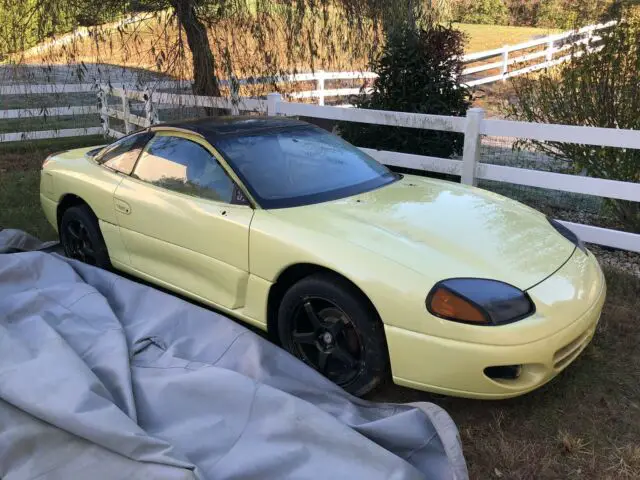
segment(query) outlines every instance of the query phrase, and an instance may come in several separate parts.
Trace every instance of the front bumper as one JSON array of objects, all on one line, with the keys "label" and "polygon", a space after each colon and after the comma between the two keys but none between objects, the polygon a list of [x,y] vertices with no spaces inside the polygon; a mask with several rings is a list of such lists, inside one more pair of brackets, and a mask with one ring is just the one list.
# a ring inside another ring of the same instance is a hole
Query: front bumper
[{"label": "front bumper", "polygon": [[[404,386],[448,395],[474,398],[495,399],[509,398],[527,393],[550,381],[579,356],[593,337],[602,309],[606,295],[606,287],[603,277],[599,282],[599,291],[588,310],[573,322],[555,333],[530,343],[518,345],[493,345],[464,342],[427,335],[392,326],[386,325],[385,330],[391,361],[394,382]],[[521,375],[516,379],[492,379],[485,374],[485,367],[522,364]]]}]

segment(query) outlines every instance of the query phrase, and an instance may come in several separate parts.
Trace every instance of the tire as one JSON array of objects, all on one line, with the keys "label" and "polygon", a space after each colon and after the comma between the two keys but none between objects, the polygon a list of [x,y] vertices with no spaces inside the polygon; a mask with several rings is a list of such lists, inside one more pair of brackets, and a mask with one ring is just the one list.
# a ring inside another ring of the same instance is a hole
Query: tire
[{"label": "tire", "polygon": [[374,390],[389,374],[389,360],[383,326],[375,310],[363,295],[348,282],[334,275],[322,273],[312,275],[297,282],[285,293],[278,310],[278,336],[282,346],[291,353],[355,396],[362,396]]},{"label": "tire", "polygon": [[64,211],[60,223],[59,232],[60,240],[66,256],[100,268],[107,269],[111,269],[111,264],[106,246],[98,225],[98,221],[95,215],[87,205],[77,205],[71,207]]}]

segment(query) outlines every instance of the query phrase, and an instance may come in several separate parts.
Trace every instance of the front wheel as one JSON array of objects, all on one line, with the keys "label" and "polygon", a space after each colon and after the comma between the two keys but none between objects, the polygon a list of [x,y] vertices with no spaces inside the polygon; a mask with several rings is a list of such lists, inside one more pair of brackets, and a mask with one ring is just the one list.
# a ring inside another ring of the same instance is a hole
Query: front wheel
[{"label": "front wheel", "polygon": [[328,274],[317,274],[303,279],[294,285],[285,294],[278,311],[278,336],[284,348],[353,395],[360,396],[372,391],[388,374],[388,356],[382,323],[374,309],[358,290],[341,278]]}]

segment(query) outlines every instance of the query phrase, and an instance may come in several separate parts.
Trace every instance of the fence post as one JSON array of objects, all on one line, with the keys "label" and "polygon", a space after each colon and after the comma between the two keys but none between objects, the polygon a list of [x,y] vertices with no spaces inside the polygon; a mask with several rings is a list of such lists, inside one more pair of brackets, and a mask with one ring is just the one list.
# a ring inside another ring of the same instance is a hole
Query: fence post
[{"label": "fence post", "polygon": [[547,44],[546,56],[546,60],[548,61],[552,61],[553,60],[554,48],[554,40],[550,40]]},{"label": "fence post", "polygon": [[324,95],[325,88],[325,73],[322,69],[317,72],[317,89],[319,92],[318,101],[318,105],[322,106],[325,105],[325,93]]},{"label": "fence post", "polygon": [[504,50],[502,54],[502,82],[506,82],[508,70],[508,60],[509,54],[508,45],[504,45]]},{"label": "fence post", "polygon": [[240,115],[239,104],[240,100],[239,93],[239,83],[237,79],[234,75],[229,75],[229,85],[231,101],[232,106],[231,107],[231,114],[235,116]]},{"label": "fence post", "polygon": [[152,92],[149,87],[145,87],[144,93],[145,105],[145,114],[147,121],[147,127],[157,123],[158,119],[157,113],[153,107],[152,98]]},{"label": "fence post", "polygon": [[480,108],[472,108],[467,111],[464,141],[463,160],[461,176],[461,183],[469,185],[476,185],[477,182],[475,176],[477,163],[480,159],[481,147],[480,127],[484,117],[484,110]]},{"label": "fence post", "polygon": [[282,100],[282,96],[278,93],[271,93],[267,95],[267,116],[275,116],[279,114],[278,110],[279,104]]},{"label": "fence post", "polygon": [[129,101],[126,94],[126,90],[127,89],[123,88],[123,94],[121,98],[122,100],[122,104],[124,120],[125,134],[129,134],[132,130],[131,125],[129,121],[130,109]]},{"label": "fence post", "polygon": [[106,85],[99,85],[98,96],[100,104],[100,111],[101,121],[105,136],[108,136],[110,131],[109,122],[107,96]]}]

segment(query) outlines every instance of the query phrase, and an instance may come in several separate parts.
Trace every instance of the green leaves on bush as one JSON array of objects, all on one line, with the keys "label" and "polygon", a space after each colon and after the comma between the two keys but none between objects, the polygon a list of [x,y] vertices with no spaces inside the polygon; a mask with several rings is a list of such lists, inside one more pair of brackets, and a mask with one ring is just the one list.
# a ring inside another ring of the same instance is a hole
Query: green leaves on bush
[{"label": "green leaves on bush", "polygon": [[[601,34],[603,38],[603,48],[574,58],[571,62],[545,73],[513,79],[516,101],[508,107],[510,116],[517,119],[534,122],[640,130],[640,83],[637,76],[640,71],[640,21],[620,23],[616,28]],[[584,171],[591,176],[607,179],[640,183],[640,150],[551,142],[531,142],[536,149],[552,157],[571,162],[576,173]],[[617,218],[624,226],[632,231],[640,232],[640,203],[612,200],[611,205]]]},{"label": "green leaves on bush", "polygon": [[[405,24],[391,32],[381,53],[371,64],[371,70],[379,75],[372,85],[371,95],[360,95],[354,103],[358,108],[443,115],[464,116],[471,102],[471,92],[457,81],[461,73],[464,37],[460,31],[440,25],[431,25],[424,29],[417,29]],[[350,142],[361,147],[443,157],[462,152],[463,138],[461,134],[429,130],[348,123],[344,122],[339,126],[341,134]]]},{"label": "green leaves on bush", "polygon": [[615,0],[541,0],[539,6],[537,13],[536,26],[543,27],[550,27],[564,29],[573,29],[598,22],[612,5]]},{"label": "green leaves on bush", "polygon": [[490,24],[507,25],[509,22],[509,10],[504,0],[459,0],[457,6],[457,20],[463,23],[484,24]]},{"label": "green leaves on bush", "polygon": [[595,23],[610,16],[614,7],[629,2],[635,2],[639,0],[451,0],[451,7],[454,21],[469,23],[510,25],[517,26],[533,26],[550,28],[571,29]]}]

